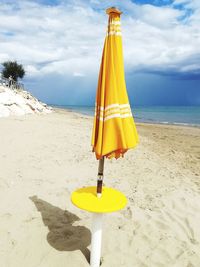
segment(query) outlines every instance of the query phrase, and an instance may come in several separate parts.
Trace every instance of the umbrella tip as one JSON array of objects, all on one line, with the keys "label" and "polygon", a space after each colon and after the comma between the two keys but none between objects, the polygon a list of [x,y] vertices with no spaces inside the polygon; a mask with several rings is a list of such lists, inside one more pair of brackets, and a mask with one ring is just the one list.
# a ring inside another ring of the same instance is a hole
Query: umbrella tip
[{"label": "umbrella tip", "polygon": [[111,7],[106,9],[106,13],[109,15],[111,13],[115,13],[120,15],[121,14],[123,13],[116,7]]}]

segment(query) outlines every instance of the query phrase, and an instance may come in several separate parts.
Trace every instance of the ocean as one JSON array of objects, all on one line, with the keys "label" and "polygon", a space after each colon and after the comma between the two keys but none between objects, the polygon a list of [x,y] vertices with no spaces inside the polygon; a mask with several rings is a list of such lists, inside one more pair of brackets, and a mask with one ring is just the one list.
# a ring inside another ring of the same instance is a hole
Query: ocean
[{"label": "ocean", "polygon": [[[167,124],[186,125],[200,127],[200,107],[198,106],[152,106],[150,107],[133,107],[132,110],[133,116],[136,122],[153,123]],[[94,116],[94,107],[84,106],[60,106],[56,105],[55,107],[67,109],[75,112],[91,116]]]}]

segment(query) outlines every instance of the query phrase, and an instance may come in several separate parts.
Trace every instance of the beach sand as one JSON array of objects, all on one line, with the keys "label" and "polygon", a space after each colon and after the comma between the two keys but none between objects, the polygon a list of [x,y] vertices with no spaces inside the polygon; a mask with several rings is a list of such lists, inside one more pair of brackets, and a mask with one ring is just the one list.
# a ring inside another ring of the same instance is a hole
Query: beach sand
[{"label": "beach sand", "polygon": [[[91,214],[78,209],[71,204],[70,195],[75,189],[85,186],[96,185],[96,177],[98,165],[90,145],[93,119],[86,116],[65,111],[59,110],[51,114],[43,115],[30,115],[0,119],[0,248],[0,267],[84,267],[89,266],[88,261],[89,256],[91,232]],[[105,160],[105,186],[113,187],[122,191],[128,197],[128,205],[124,210],[105,216],[104,225],[102,251],[102,267],[200,267],[200,129],[187,127],[163,125],[137,124],[140,139],[140,143],[136,149],[128,151],[123,159],[115,160]]]}]

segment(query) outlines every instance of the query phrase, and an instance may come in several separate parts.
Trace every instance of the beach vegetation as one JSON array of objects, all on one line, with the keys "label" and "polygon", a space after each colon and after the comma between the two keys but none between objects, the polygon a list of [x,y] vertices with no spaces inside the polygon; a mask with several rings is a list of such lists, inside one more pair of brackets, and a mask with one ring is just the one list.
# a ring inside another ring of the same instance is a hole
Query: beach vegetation
[{"label": "beach vegetation", "polygon": [[2,71],[2,75],[3,77],[9,79],[7,78],[12,77],[12,79],[16,82],[17,82],[19,78],[23,78],[25,74],[25,72],[24,68],[22,64],[18,64],[17,61],[7,61],[2,63],[3,68]]}]

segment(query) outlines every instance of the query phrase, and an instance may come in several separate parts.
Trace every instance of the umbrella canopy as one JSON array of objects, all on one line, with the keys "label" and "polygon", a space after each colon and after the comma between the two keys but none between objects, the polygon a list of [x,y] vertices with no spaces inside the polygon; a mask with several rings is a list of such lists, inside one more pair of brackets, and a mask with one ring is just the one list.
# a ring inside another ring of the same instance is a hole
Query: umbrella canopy
[{"label": "umbrella canopy", "polygon": [[115,157],[116,159],[123,155],[129,149],[135,147],[138,142],[138,135],[132,114],[126,89],[124,73],[122,42],[120,22],[120,18],[121,12],[115,8],[108,8],[106,11],[109,16],[107,34],[105,40],[99,76],[96,98],[94,123],[92,137],[92,145],[97,159],[101,159],[105,156],[109,158]]}]

